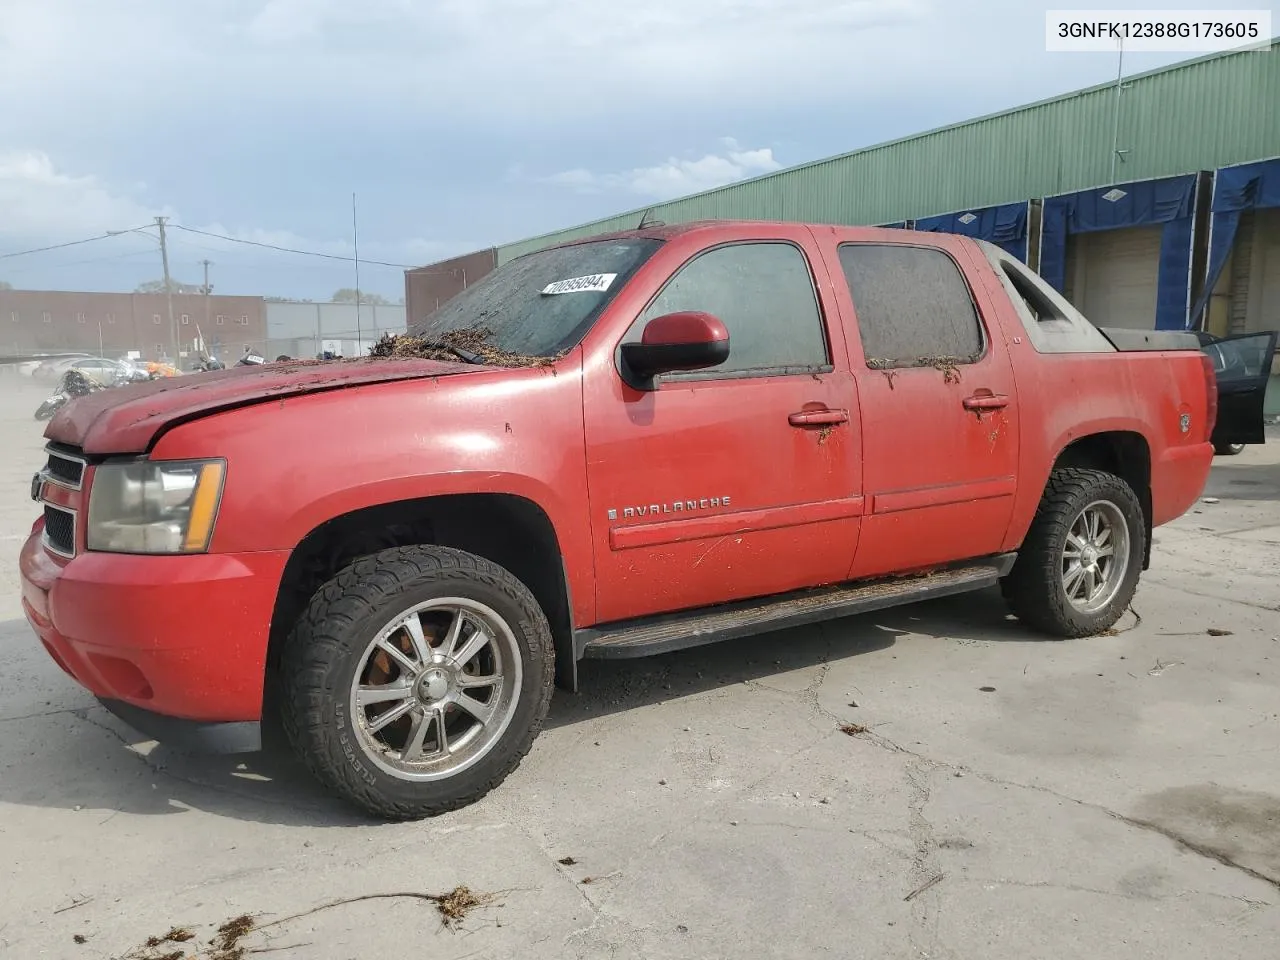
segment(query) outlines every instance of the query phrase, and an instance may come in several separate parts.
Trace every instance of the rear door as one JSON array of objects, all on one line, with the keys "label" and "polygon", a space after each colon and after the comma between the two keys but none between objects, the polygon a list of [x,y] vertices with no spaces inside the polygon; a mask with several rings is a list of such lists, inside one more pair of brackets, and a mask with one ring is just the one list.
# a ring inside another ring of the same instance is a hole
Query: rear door
[{"label": "rear door", "polygon": [[1019,448],[1019,407],[1012,365],[995,319],[985,320],[963,271],[971,266],[965,246],[950,238],[937,238],[936,246],[864,242],[841,242],[832,253],[847,284],[836,284],[845,296],[845,336],[858,389],[863,431],[864,486],[867,508],[851,578],[867,577],[999,553],[1012,515]]},{"label": "rear door", "polygon": [[1224,338],[1208,338],[1202,349],[1213,361],[1219,390],[1218,415],[1212,439],[1216,445],[1265,443],[1264,403],[1277,342],[1277,334],[1273,330]]}]

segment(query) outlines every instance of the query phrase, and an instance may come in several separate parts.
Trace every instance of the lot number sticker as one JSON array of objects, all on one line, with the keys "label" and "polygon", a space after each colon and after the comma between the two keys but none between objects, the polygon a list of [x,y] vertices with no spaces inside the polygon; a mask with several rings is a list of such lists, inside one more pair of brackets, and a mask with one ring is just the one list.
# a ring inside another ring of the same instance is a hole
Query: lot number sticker
[{"label": "lot number sticker", "polygon": [[549,284],[540,292],[544,295],[555,295],[576,292],[600,292],[607,291],[616,277],[617,273],[603,273],[562,280]]}]

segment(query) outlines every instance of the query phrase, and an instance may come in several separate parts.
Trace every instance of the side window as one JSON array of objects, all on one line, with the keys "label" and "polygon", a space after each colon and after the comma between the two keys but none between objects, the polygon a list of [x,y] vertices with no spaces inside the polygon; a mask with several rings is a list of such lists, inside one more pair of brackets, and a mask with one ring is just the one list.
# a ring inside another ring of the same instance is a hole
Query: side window
[{"label": "side window", "polygon": [[943,358],[959,364],[975,362],[983,353],[983,335],[974,302],[960,270],[948,255],[936,249],[894,245],[846,244],[839,247],[839,258],[850,290],[867,364],[875,368],[924,365]]},{"label": "side window", "polygon": [[682,267],[640,317],[627,339],[639,339],[647,321],[661,315],[683,311],[702,311],[720,318],[730,333],[730,356],[724,364],[693,376],[718,376],[749,371],[773,372],[788,368],[814,369],[829,363],[821,315],[808,265],[800,249],[785,242],[755,242],[728,245],[705,252]]},{"label": "side window", "polygon": [[1057,308],[1039,286],[1028,269],[1019,264],[1003,261],[999,264],[1005,276],[1037,323],[1066,319],[1061,310]]}]

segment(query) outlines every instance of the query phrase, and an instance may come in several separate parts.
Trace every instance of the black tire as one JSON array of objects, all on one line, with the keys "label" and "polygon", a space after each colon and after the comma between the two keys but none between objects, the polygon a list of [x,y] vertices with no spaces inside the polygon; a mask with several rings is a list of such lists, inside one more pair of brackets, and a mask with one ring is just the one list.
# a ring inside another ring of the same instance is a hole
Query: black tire
[{"label": "black tire", "polygon": [[1243,452],[1245,444],[1215,443],[1214,448],[1215,455],[1222,456],[1236,456]]},{"label": "black tire", "polygon": [[[319,781],[343,798],[382,819],[407,820],[437,815],[473,803],[494,788],[516,768],[542,727],[553,691],[554,647],[547,618],[526,586],[504,569],[480,557],[454,549],[425,545],[391,549],[353,562],[317,591],[282,648],[279,681],[281,722],[292,747]],[[379,766],[368,751],[363,731],[354,729],[350,696],[370,643],[396,615],[426,601],[454,596],[485,605],[504,620],[515,643],[522,668],[512,715],[500,737],[470,766],[441,780],[417,781],[401,778]]]},{"label": "black tire", "polygon": [[[1141,505],[1133,489],[1119,477],[1096,469],[1066,468],[1053,471],[1015,565],[1002,584],[1004,596],[1015,615],[1026,624],[1045,633],[1062,638],[1075,638],[1100,634],[1111,628],[1128,608],[1136,590],[1145,553],[1146,527]],[[1098,610],[1082,610],[1069,600],[1063,582],[1064,550],[1073,525],[1087,507],[1099,501],[1113,505],[1126,524],[1127,561],[1114,596]]]}]

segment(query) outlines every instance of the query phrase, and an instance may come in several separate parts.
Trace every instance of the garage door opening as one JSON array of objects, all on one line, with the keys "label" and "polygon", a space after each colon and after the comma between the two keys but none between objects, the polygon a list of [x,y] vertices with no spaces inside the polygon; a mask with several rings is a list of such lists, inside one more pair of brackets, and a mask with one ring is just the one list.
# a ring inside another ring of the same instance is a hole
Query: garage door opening
[{"label": "garage door opening", "polygon": [[1067,299],[1096,326],[1149,330],[1155,329],[1162,234],[1162,226],[1143,226],[1069,235],[1067,241],[1065,292]]}]

